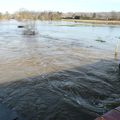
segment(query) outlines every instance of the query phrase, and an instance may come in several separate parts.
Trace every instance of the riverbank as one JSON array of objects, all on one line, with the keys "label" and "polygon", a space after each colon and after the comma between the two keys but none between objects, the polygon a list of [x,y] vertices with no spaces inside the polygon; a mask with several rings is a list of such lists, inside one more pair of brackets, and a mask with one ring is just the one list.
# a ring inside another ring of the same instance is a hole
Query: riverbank
[{"label": "riverbank", "polygon": [[72,22],[76,22],[85,23],[98,24],[105,24],[116,25],[120,25],[120,21],[116,21],[104,20],[84,20],[70,19],[62,19],[63,21]]}]

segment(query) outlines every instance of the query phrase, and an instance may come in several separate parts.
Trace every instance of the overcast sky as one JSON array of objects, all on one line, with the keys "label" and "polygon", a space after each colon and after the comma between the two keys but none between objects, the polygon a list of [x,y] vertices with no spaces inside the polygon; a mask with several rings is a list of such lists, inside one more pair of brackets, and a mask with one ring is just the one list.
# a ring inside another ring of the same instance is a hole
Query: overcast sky
[{"label": "overcast sky", "polygon": [[40,11],[49,10],[53,11],[70,12],[91,12],[108,11],[120,11],[120,0],[0,0],[0,12],[4,12],[7,11],[11,13],[16,11],[22,8],[24,8],[28,10]]}]

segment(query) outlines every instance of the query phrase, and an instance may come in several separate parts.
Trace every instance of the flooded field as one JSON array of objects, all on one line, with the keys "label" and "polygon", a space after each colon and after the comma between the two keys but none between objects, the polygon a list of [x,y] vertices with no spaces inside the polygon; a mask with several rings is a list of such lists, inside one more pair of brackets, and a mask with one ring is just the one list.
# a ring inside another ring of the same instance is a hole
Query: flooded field
[{"label": "flooded field", "polygon": [[120,76],[118,68],[118,61],[114,61],[114,51],[117,44],[120,38],[120,26],[94,25],[89,25],[77,23],[61,22],[37,21],[37,28],[40,33],[34,36],[23,35],[23,30],[16,27],[24,23],[13,21],[2,21],[0,24],[0,101],[5,104],[11,109],[16,111],[28,120],[91,120],[111,109],[120,105]]}]

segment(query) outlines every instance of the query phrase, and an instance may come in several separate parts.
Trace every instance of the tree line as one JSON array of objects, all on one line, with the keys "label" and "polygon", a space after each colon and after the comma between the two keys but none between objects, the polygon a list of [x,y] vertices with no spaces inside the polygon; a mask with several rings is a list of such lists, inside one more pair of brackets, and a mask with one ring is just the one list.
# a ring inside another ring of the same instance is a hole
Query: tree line
[{"label": "tree line", "polygon": [[90,20],[120,20],[120,12],[110,11],[112,12],[92,12],[94,13],[90,12],[92,13],[78,12],[75,13],[71,12],[66,13],[58,12],[46,11],[40,12],[30,11],[23,9],[19,10],[19,11],[12,14],[8,13],[10,12],[3,13],[5,14],[1,13],[0,14],[0,19],[9,19],[7,20],[11,19],[22,20],[28,19],[37,20],[54,20],[69,19],[75,19]]},{"label": "tree line", "polygon": [[120,20],[120,12],[110,11],[112,12],[92,12],[88,13],[87,11],[87,13],[83,12],[72,13],[71,11],[71,13],[67,13],[64,15],[64,19],[74,19],[89,20]]},{"label": "tree line", "polygon": [[9,21],[9,19],[24,20],[28,19],[35,20],[60,20],[62,17],[62,12],[53,12],[49,11],[37,12],[25,10],[21,10],[17,12],[16,12],[13,14],[7,13],[9,12],[3,13],[5,14],[0,13],[0,19],[8,19]]}]

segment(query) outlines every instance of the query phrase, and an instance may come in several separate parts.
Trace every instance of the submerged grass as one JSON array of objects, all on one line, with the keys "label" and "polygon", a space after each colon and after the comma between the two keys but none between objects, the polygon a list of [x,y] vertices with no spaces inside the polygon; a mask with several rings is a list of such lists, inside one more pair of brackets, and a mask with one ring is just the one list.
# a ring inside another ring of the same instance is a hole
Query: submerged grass
[{"label": "submerged grass", "polygon": [[[98,27],[107,27],[105,26],[114,27],[120,27],[119,25],[105,24],[99,24],[95,23],[97,24],[89,23],[80,22],[82,23],[78,22],[80,23],[75,23],[73,20],[72,24],[68,23],[70,24],[59,25],[55,25],[57,26],[70,27],[76,27],[85,26]],[[69,21],[68,20],[68,22],[69,22]]]},{"label": "submerged grass", "polygon": [[59,26],[63,26],[70,27],[74,27],[81,26],[81,24],[70,24],[66,25],[56,25]]},{"label": "submerged grass", "polygon": [[101,37],[98,37],[95,41],[103,43],[103,42],[107,42],[104,40],[103,41]]},{"label": "submerged grass", "polygon": [[[114,53],[115,59],[116,60],[118,60],[119,46],[119,42],[118,40],[115,50],[115,55]],[[119,38],[118,37],[118,39],[119,39]]]},{"label": "submerged grass", "polygon": [[97,26],[101,27],[102,26],[106,26],[104,25],[95,24],[87,23],[78,23],[80,24],[77,23],[75,24],[70,24],[58,25],[56,26],[62,26],[69,27],[73,27],[86,26],[93,26],[91,27]]},{"label": "submerged grass", "polygon": [[119,106],[120,106],[120,102],[116,101],[118,102],[113,102],[106,105],[106,108],[109,109],[113,109]]}]

